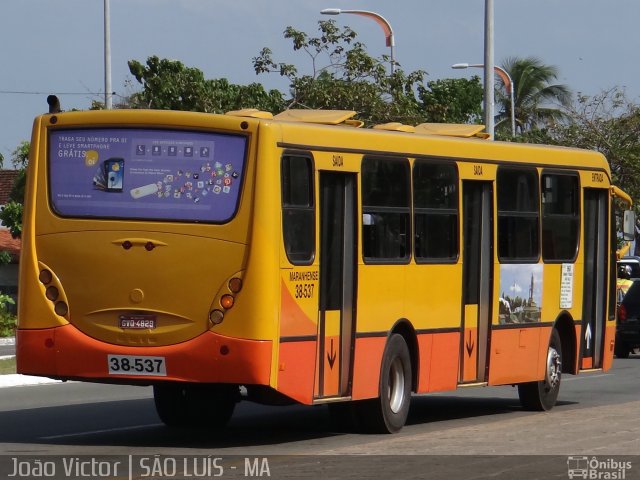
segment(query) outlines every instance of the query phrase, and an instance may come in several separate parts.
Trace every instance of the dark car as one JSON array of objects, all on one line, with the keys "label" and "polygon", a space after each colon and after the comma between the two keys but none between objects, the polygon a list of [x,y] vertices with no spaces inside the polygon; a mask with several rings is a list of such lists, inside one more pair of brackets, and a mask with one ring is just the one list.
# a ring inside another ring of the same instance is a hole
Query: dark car
[{"label": "dark car", "polygon": [[627,358],[631,352],[640,347],[640,280],[634,280],[632,284],[623,298],[618,308],[618,316],[616,326],[615,355],[619,358]]}]

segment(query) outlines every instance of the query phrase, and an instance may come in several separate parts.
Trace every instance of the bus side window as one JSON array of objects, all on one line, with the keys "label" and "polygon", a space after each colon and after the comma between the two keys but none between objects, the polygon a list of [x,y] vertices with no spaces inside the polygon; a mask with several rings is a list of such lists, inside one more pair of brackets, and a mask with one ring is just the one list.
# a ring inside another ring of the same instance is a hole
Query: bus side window
[{"label": "bus side window", "polygon": [[542,174],[542,252],[544,261],[554,261],[573,262],[577,254],[579,237],[579,185],[577,175],[565,174]]},{"label": "bus side window", "polygon": [[500,262],[536,263],[539,258],[539,210],[538,177],[536,168],[506,168],[502,167],[498,169],[497,180],[498,220],[498,254]]},{"label": "bus side window", "polygon": [[458,178],[455,164],[434,163],[431,159],[416,159],[413,170],[413,183],[414,229],[414,245],[416,262],[439,262],[456,261],[458,256]]},{"label": "bus side window", "polygon": [[407,263],[411,256],[410,249],[411,234],[410,207],[409,201],[410,195],[410,167],[407,159],[386,159],[365,157],[362,163],[362,202],[363,216],[362,227],[363,255],[366,260],[373,261],[381,261],[387,263]]},{"label": "bus side window", "polygon": [[282,224],[285,250],[290,263],[297,265],[307,265],[313,262],[315,254],[315,217],[313,168],[311,157],[286,155],[282,157],[281,167],[282,189]]}]

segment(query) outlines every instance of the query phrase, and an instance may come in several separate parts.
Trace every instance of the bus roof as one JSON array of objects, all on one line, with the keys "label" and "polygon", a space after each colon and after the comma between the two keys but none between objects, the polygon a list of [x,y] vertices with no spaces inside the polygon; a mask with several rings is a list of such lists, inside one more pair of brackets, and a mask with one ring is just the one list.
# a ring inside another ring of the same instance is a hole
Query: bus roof
[{"label": "bus roof", "polygon": [[[230,120],[234,117],[246,118],[248,122],[259,124],[264,127],[280,127],[279,146],[316,150],[373,153],[413,157],[426,156],[465,160],[504,161],[546,166],[558,166],[602,170],[610,177],[609,165],[603,155],[598,152],[566,147],[495,141],[477,141],[481,138],[487,138],[482,125],[444,124],[423,123],[415,127],[394,122],[369,128],[335,128],[340,127],[361,127],[363,122],[352,118],[357,112],[348,110],[301,110],[291,109],[274,116],[270,113],[254,109],[244,109],[226,113],[225,117]],[[106,111],[72,112],[55,114],[61,122],[52,128],[87,125],[91,122],[105,126],[146,124],[158,123],[164,126],[215,125],[214,114],[195,112],[148,110],[110,110]],[[43,120],[53,114],[43,114]]]}]

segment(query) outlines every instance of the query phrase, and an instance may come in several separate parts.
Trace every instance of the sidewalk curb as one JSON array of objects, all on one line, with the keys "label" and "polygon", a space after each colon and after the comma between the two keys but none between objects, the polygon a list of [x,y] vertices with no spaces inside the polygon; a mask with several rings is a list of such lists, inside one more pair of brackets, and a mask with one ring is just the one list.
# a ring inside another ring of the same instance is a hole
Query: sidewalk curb
[{"label": "sidewalk curb", "polygon": [[4,338],[0,338],[0,346],[11,345],[15,345],[15,337],[8,337]]},{"label": "sidewalk curb", "polygon": [[0,389],[6,387],[28,386],[35,385],[39,385],[57,383],[62,383],[62,381],[48,378],[44,377],[28,376],[23,375],[19,374],[8,374],[6,375],[0,375]]}]

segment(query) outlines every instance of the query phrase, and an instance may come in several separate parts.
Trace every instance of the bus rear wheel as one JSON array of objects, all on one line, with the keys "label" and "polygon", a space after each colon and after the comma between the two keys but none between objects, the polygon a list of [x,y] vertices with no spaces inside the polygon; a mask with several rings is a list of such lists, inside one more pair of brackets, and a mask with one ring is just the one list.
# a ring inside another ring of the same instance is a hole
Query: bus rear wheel
[{"label": "bus rear wheel", "polygon": [[353,405],[358,409],[358,423],[363,430],[373,433],[394,433],[399,431],[405,424],[409,411],[411,395],[412,371],[409,349],[404,338],[398,334],[393,334],[388,341],[383,355],[379,386],[379,397],[373,399],[357,402]]},{"label": "bus rear wheel", "polygon": [[156,410],[163,423],[170,427],[184,427],[191,428],[196,427],[217,429],[225,426],[231,418],[236,404],[239,400],[239,390],[237,386],[229,385],[157,385],[153,387]]},{"label": "bus rear wheel", "polygon": [[547,411],[551,409],[556,403],[560,388],[562,369],[562,352],[560,335],[556,329],[553,329],[551,336],[546,359],[545,372],[545,380],[518,384],[518,393],[522,405],[526,410]]}]

